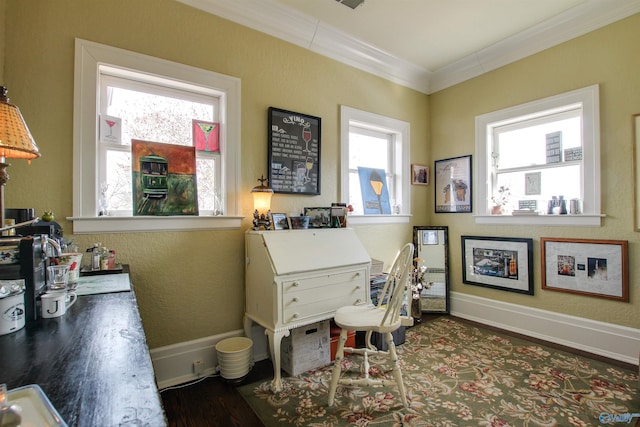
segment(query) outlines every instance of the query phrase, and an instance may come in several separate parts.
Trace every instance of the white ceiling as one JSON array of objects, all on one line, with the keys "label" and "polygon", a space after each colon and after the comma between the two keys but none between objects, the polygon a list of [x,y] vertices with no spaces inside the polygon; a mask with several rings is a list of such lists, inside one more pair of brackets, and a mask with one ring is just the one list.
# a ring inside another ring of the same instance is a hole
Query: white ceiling
[{"label": "white ceiling", "polygon": [[353,9],[334,0],[177,0],[192,6],[282,39],[424,93],[432,93],[576,37],[636,13],[640,12],[640,0],[364,0],[363,4]]}]

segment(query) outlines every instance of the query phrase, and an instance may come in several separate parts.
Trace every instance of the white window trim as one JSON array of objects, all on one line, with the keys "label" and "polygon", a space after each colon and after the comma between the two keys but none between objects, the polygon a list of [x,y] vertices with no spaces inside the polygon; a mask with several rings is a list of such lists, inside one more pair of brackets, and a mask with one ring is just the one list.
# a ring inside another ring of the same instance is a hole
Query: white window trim
[{"label": "white window trim", "polygon": [[[73,216],[66,219],[73,221],[73,232],[77,234],[86,233],[216,229],[239,228],[244,217],[238,216],[239,202],[240,143],[241,139],[240,122],[241,113],[240,106],[241,86],[240,79],[197,68],[76,38],[75,49],[74,119],[73,200]],[[97,98],[99,73],[98,67],[101,63],[197,84],[222,90],[226,93],[226,116],[221,118],[221,140],[226,142],[226,159],[223,163],[222,193],[226,198],[224,216],[175,216],[167,217],[145,216],[117,217],[96,217],[98,188],[96,146],[98,135],[97,120],[98,102]]]},{"label": "white window trim", "polygon": [[402,199],[400,214],[384,215],[349,215],[349,224],[356,225],[409,223],[411,216],[411,201],[409,179],[407,175],[410,170],[410,123],[341,105],[341,184],[341,198],[344,202],[349,200],[349,127],[355,123],[360,123],[368,127],[376,126],[379,130],[396,134],[402,145],[400,166],[396,166],[396,172],[402,185],[401,195]]},{"label": "white window trim", "polygon": [[[474,167],[476,171],[475,183],[476,193],[475,220],[477,224],[524,225],[577,226],[601,226],[601,220],[604,216],[601,211],[600,168],[599,88],[599,84],[587,87],[478,116],[475,125],[476,140],[475,145],[476,154]],[[491,159],[487,142],[491,134],[491,127],[496,126],[515,117],[525,116],[567,105],[581,102],[583,110],[583,162],[590,162],[584,164],[583,191],[583,213],[578,215],[539,215],[533,216],[489,215],[488,201],[490,193]]]}]

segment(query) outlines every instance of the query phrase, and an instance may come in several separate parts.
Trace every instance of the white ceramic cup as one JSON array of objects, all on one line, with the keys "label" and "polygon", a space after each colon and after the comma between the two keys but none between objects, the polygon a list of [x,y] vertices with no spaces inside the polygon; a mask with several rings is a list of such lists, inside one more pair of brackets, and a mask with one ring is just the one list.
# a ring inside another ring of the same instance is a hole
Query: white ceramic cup
[{"label": "white ceramic cup", "polygon": [[0,299],[0,335],[2,335],[14,332],[24,327],[25,323],[25,315],[24,292]]},{"label": "white ceramic cup", "polygon": [[41,313],[43,318],[49,318],[58,317],[64,315],[69,307],[70,307],[77,301],[77,294],[74,292],[58,291],[56,292],[48,292],[41,295]]}]

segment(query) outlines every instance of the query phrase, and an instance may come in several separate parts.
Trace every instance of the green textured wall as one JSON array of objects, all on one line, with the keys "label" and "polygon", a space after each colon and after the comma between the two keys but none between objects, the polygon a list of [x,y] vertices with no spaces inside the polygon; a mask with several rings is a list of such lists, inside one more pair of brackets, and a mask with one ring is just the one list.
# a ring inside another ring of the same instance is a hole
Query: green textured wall
[{"label": "green textured wall", "polygon": [[[432,161],[428,157],[428,97],[279,40],[170,0],[7,0],[6,7],[5,80],[10,89],[12,101],[19,106],[43,154],[29,166],[24,161],[14,161],[9,171],[11,178],[6,188],[6,205],[10,207],[34,207],[38,213],[52,208],[65,231],[65,237],[74,239],[83,249],[98,241],[117,252],[119,260],[130,265],[149,346],[153,348],[240,329],[244,305],[244,231],[250,225],[247,219],[242,230],[94,235],[72,236],[72,224],[64,219],[72,214],[72,167],[74,38],[80,38],[238,77],[242,80],[241,214],[249,215],[253,209],[250,191],[267,166],[267,107],[272,106],[322,117],[322,196],[275,195],[272,210],[283,212],[299,211],[306,206],[323,206],[339,200],[339,108],[341,104],[411,122],[411,161],[422,164]],[[389,263],[402,244],[412,238],[410,226],[386,225],[379,227],[358,227],[357,231],[371,256]],[[413,223],[423,225],[428,219],[428,188],[413,186]]]},{"label": "green textured wall", "polygon": [[[474,119],[478,115],[595,84],[600,86],[601,168],[602,212],[606,215],[600,228],[594,227],[482,226],[476,225],[471,215],[436,215],[436,221],[450,226],[452,262],[451,266],[452,290],[513,303],[636,328],[640,328],[638,278],[640,266],[639,234],[633,231],[634,193],[632,155],[632,115],[640,112],[640,58],[637,54],[636,41],[640,39],[640,13],[624,20],[478,77],[430,96],[431,124],[431,156],[435,159],[472,154],[475,146]],[[559,237],[628,240],[630,259],[630,303],[617,302],[591,297],[541,290],[540,275],[540,237]],[[535,296],[526,296],[462,284],[462,275],[460,235],[526,237],[534,238]]]}]

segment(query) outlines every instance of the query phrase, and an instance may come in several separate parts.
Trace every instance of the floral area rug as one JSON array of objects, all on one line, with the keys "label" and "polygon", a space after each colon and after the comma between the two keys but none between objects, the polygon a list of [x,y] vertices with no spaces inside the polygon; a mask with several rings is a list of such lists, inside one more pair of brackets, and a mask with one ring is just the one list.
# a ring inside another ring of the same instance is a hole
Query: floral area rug
[{"label": "floral area rug", "polygon": [[[338,386],[334,406],[327,406],[328,389],[331,376],[331,366],[307,372],[295,377],[285,377],[283,391],[275,394],[270,390],[270,380],[238,387],[240,392],[266,426],[303,426],[307,427],[362,426],[574,426],[635,425],[640,414],[640,387],[638,373],[487,330],[447,317],[442,317],[408,329],[405,341],[398,349],[409,405],[408,409],[402,406],[395,387]],[[360,356],[351,355],[342,363],[350,369],[345,375],[359,375]],[[370,374],[390,376],[389,367],[372,365]]]}]

